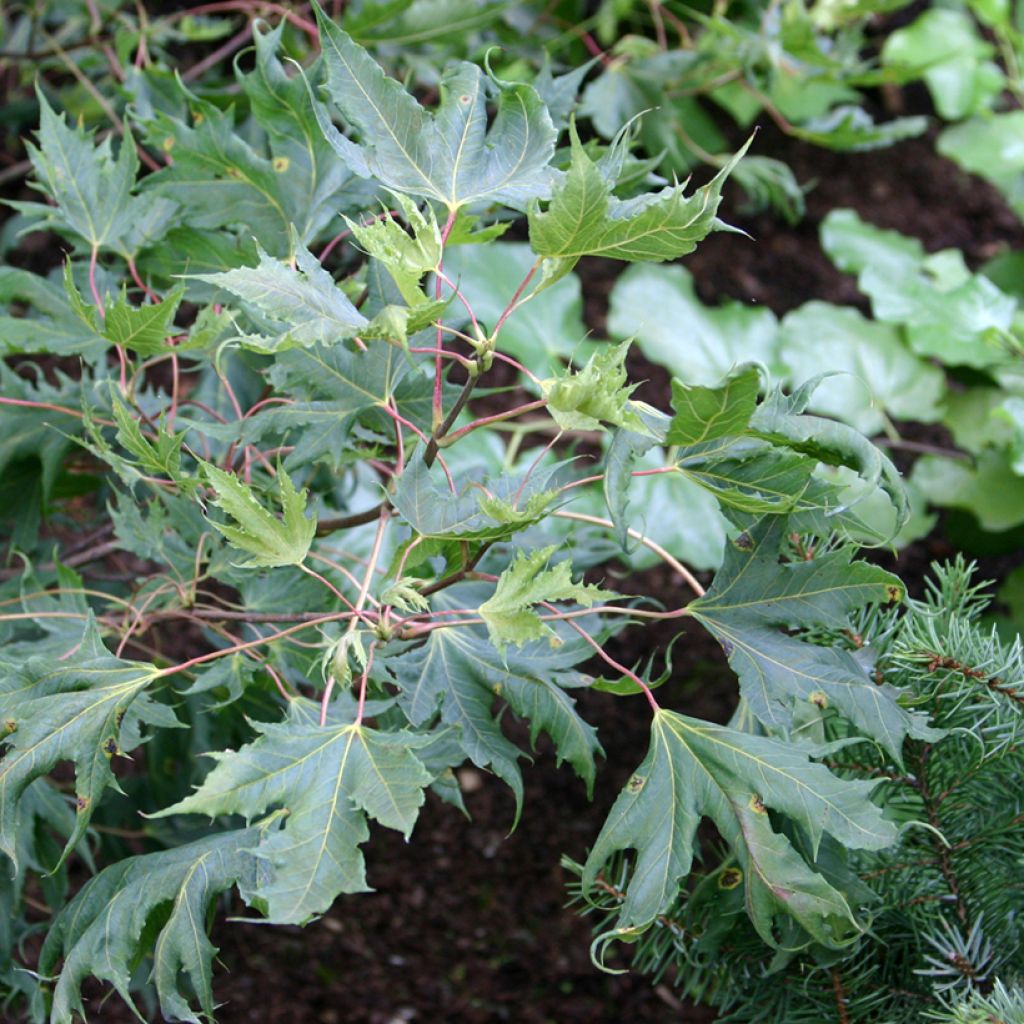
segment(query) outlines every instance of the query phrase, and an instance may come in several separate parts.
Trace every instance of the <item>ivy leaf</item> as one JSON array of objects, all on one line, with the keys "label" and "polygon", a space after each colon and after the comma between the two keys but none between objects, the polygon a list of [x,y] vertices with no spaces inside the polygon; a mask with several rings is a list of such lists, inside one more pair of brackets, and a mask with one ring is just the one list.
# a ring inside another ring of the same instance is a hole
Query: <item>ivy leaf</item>
[{"label": "ivy leaf", "polygon": [[16,665],[0,662],[0,719],[3,723],[5,752],[0,765],[0,849],[14,861],[16,857],[20,799],[31,782],[51,771],[61,761],[73,762],[76,770],[77,824],[65,848],[65,858],[83,835],[97,803],[107,788],[119,788],[110,767],[111,759],[135,748],[141,741],[141,723],[173,728],[180,724],[170,709],[150,698],[145,692],[161,672],[152,665],[124,661],[108,654],[90,618],[78,651],[63,661],[58,656],[32,658]]},{"label": "ivy leaf", "polygon": [[263,350],[272,351],[291,345],[310,346],[316,343],[333,344],[356,336],[367,326],[368,320],[356,308],[314,256],[301,245],[297,245],[294,268],[258,249],[259,261],[257,267],[243,267],[220,273],[196,275],[197,279],[224,288],[245,301],[272,321],[269,328],[275,333],[247,337],[243,340]]},{"label": "ivy leaf", "polygon": [[[347,139],[318,111],[321,128],[348,167],[362,177],[375,178],[393,191],[435,200],[452,211],[480,200],[522,208],[532,199],[548,195],[553,174],[550,166],[557,134],[545,106],[533,86],[489,80],[477,66],[460,62],[444,74],[441,83],[441,101],[436,113],[427,112],[398,82],[388,77],[371,56],[314,4],[319,26],[329,94],[362,140],[360,145]],[[488,128],[487,101],[495,102],[496,112]]]},{"label": "ivy leaf", "polygon": [[212,753],[218,763],[195,793],[155,816],[198,812],[212,816],[241,813],[248,821],[278,805],[288,812],[282,829],[263,836],[252,851],[272,869],[272,877],[258,884],[253,895],[266,903],[268,919],[273,923],[301,924],[326,911],[340,893],[367,891],[363,858],[358,848],[368,837],[368,817],[409,837],[432,778],[414,753],[428,738],[405,731],[385,732],[342,720],[355,706],[336,712],[324,727],[319,724],[319,705],[298,698],[290,703],[286,719],[276,723],[252,722],[260,737],[236,751]]},{"label": "ivy leaf", "polygon": [[596,601],[615,597],[613,593],[590,584],[573,583],[571,563],[566,559],[549,568],[544,568],[558,547],[553,545],[527,553],[520,550],[499,578],[493,595],[478,607],[479,614],[485,620],[492,642],[500,652],[504,652],[508,644],[522,645],[529,641],[547,637],[554,643],[558,642],[557,634],[539,616],[531,606],[540,602],[571,601],[588,608]]},{"label": "ivy leaf", "polygon": [[503,734],[494,710],[495,699],[499,697],[530,722],[531,742],[544,730],[552,737],[559,761],[567,760],[591,792],[595,774],[595,755],[602,752],[594,729],[581,718],[566,690],[589,685],[590,677],[574,670],[574,666],[586,660],[593,652],[577,635],[564,628],[558,634],[564,643],[554,649],[547,641],[533,642],[501,654],[481,629],[434,629],[423,645],[385,660],[386,669],[402,690],[400,702],[414,727],[427,723],[439,712],[443,723],[458,727],[458,740],[467,757],[479,768],[489,768],[513,790],[519,814],[523,796],[522,778],[517,762],[522,753]]},{"label": "ivy leaf", "polygon": [[276,567],[301,564],[305,558],[316,532],[316,519],[306,519],[306,491],[297,492],[289,476],[281,469],[276,473],[284,519],[278,519],[261,505],[250,487],[234,475],[208,463],[202,463],[203,472],[218,496],[212,502],[227,513],[238,525],[228,525],[210,521],[212,525],[232,544],[251,555],[247,561],[238,564],[241,568]]},{"label": "ivy leaf", "polygon": [[683,185],[668,186],[661,191],[621,201],[611,193],[612,184],[588,154],[572,127],[572,163],[563,181],[555,190],[546,211],[534,201],[529,211],[529,234],[532,250],[542,257],[559,261],[559,274],[569,271],[583,255],[597,255],[633,262],[661,262],[687,254],[718,225],[716,216],[723,184],[745,151],[746,146],[707,184],[686,198]]},{"label": "ivy leaf", "polygon": [[896,577],[866,562],[850,562],[852,549],[843,548],[803,561],[779,563],[780,548],[788,527],[784,516],[764,519],[729,543],[722,567],[708,592],[689,606],[693,615],[719,640],[740,680],[741,692],[754,715],[772,731],[790,731],[800,702],[810,702],[822,707],[834,707],[866,735],[878,741],[899,763],[904,739],[909,735],[921,738],[931,735],[922,716],[905,711],[897,702],[897,691],[870,680],[863,664],[847,650],[837,646],[826,647],[783,631],[792,628],[821,628],[838,632],[849,627],[851,614],[866,605],[902,600],[904,590]]},{"label": "ivy leaf", "polygon": [[626,386],[628,377],[624,364],[630,345],[629,341],[616,345],[607,345],[590,357],[583,369],[575,373],[568,371],[561,377],[541,381],[541,390],[546,400],[549,413],[563,430],[599,430],[604,423],[627,428],[637,433],[645,433],[648,428],[630,400],[630,395],[638,385]]},{"label": "ivy leaf", "polygon": [[382,262],[389,272],[405,301],[411,307],[429,302],[420,285],[423,275],[438,268],[442,252],[441,234],[432,210],[428,209],[421,213],[414,203],[404,195],[397,193],[393,196],[412,231],[411,235],[390,216],[383,216],[363,226],[345,218],[353,236],[369,256]]},{"label": "ivy leaf", "polygon": [[773,926],[776,915],[790,915],[808,932],[800,947],[813,940],[832,948],[850,943],[862,932],[844,896],[808,863],[786,835],[774,829],[769,810],[797,827],[807,837],[814,855],[824,833],[854,849],[881,849],[894,843],[899,832],[869,797],[877,782],[844,781],[791,745],[661,710],[654,715],[649,753],[621,792],[588,858],[583,873],[584,891],[591,889],[602,866],[619,850],[636,849],[638,858],[618,916],[618,931],[635,934],[648,928],[678,897],[680,884],[692,868],[697,827],[704,816],[710,818],[733,853],[744,876],[747,913],[762,939],[774,948],[781,946]]},{"label": "ivy leaf", "polygon": [[111,984],[139,1018],[143,1019],[131,996],[132,982],[141,953],[153,951],[152,975],[164,1020],[199,1023],[200,1017],[195,1014],[181,988],[181,974],[185,976],[207,1020],[213,1020],[212,965],[216,951],[205,932],[208,911],[216,897],[236,884],[246,897],[256,882],[257,862],[250,851],[262,835],[259,828],[224,832],[165,851],[126,858],[92,877],[53,921],[39,958],[42,975],[53,975],[61,958],[63,962],[54,992],[50,1020],[55,1024],[71,1024],[77,1017],[86,1018],[81,991],[82,983],[91,976]]},{"label": "ivy leaf", "polygon": [[665,440],[670,445],[693,445],[733,434],[743,434],[755,410],[760,382],[760,373],[756,367],[750,366],[731,373],[722,384],[714,388],[685,384],[676,379],[672,381],[672,403],[675,413],[669,424]]},{"label": "ivy leaf", "polygon": [[41,90],[36,89],[41,112],[38,145],[26,144],[34,169],[38,188],[53,202],[53,206],[36,203],[13,202],[9,204],[31,218],[41,218],[44,224],[59,232],[79,237],[91,249],[116,251],[127,258],[140,247],[132,236],[140,224],[147,224],[158,234],[160,223],[165,231],[178,205],[168,200],[133,195],[139,164],[131,134],[125,131],[117,158],[113,157],[110,136],[94,147],[91,135],[81,127],[68,127],[65,113],[55,114]]}]

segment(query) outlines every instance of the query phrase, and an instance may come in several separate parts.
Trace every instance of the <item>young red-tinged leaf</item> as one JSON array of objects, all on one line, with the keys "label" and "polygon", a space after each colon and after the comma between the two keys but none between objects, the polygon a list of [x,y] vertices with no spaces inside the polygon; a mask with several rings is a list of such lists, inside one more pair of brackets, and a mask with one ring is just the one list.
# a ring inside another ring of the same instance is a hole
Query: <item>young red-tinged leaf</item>
[{"label": "young red-tinged leaf", "polygon": [[747,910],[759,935],[768,945],[777,946],[772,920],[780,913],[793,917],[807,932],[806,941],[836,948],[854,941],[864,931],[843,895],[808,863],[785,835],[773,828],[770,810],[805,831],[815,850],[824,833],[853,849],[880,849],[895,843],[899,832],[870,798],[878,783],[842,780],[789,744],[660,710],[653,719],[649,752],[619,796],[587,860],[583,876],[584,889],[591,889],[601,869],[617,850],[636,849],[636,865],[617,919],[618,929],[644,931],[677,900],[681,881],[689,874],[693,862],[697,828],[702,818],[711,818],[744,874]]},{"label": "young red-tinged leaf", "polygon": [[305,558],[316,532],[316,519],[306,518],[306,491],[298,492],[283,469],[278,470],[277,479],[283,518],[279,519],[259,503],[251,487],[234,475],[208,463],[202,463],[204,475],[216,492],[215,505],[227,513],[237,525],[210,522],[232,545],[248,553],[250,557],[238,566],[245,568],[272,567],[301,564]]}]

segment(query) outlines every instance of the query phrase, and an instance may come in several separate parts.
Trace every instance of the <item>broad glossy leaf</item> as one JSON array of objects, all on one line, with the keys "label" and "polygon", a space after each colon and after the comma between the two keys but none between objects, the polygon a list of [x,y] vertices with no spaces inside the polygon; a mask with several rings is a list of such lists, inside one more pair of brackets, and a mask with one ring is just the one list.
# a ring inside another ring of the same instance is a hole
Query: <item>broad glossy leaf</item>
[{"label": "broad glossy leaf", "polygon": [[[132,981],[140,954],[151,950],[153,958],[152,977],[164,1020],[196,1023],[213,1018],[212,967],[217,950],[205,934],[208,912],[215,898],[235,885],[247,897],[257,881],[257,862],[251,851],[260,839],[261,830],[253,828],[222,833],[168,850],[122,859],[88,881],[56,918],[49,931],[40,958],[40,970],[46,975],[55,974],[61,961],[50,1018],[53,1024],[70,1024],[79,1017],[87,1019],[80,988],[90,976],[111,984],[139,1018],[143,1019],[132,998]],[[193,993],[202,1010],[202,1019],[190,1006]]]},{"label": "broad glossy leaf", "polygon": [[240,814],[251,820],[277,806],[288,811],[282,829],[263,835],[252,851],[273,870],[270,878],[260,881],[252,894],[266,903],[268,919],[274,923],[302,924],[327,910],[340,893],[367,891],[361,845],[369,837],[368,817],[409,837],[424,799],[423,790],[433,780],[414,753],[427,739],[406,731],[385,732],[352,722],[353,702],[348,700],[321,727],[318,704],[299,699],[291,701],[284,721],[252,723],[260,736],[239,750],[211,754],[218,763],[195,793],[159,813],[158,817],[186,813],[211,815]]},{"label": "broad glossy leaf", "polygon": [[611,294],[608,324],[608,331],[616,338],[635,337],[637,345],[648,359],[665,367],[685,384],[713,387],[741,363],[759,362],[773,375],[780,371],[778,352],[778,322],[772,311],[735,302],[716,307],[705,307],[697,298],[692,276],[681,266],[661,267],[631,267],[618,278]]},{"label": "broad glossy leaf", "polygon": [[[373,178],[395,191],[431,199],[453,211],[479,200],[522,208],[532,199],[549,194],[553,173],[550,166],[557,134],[545,106],[531,85],[505,83],[486,77],[479,67],[465,63],[453,65],[442,78],[440,103],[435,113],[428,112],[396,80],[389,78],[371,56],[316,6],[329,95],[361,138],[358,144],[342,136],[323,113],[317,113],[324,133],[348,167],[362,177]],[[488,125],[487,102],[496,104],[496,113]]]},{"label": "broad glossy leaf", "polygon": [[883,604],[902,599],[904,589],[895,576],[865,562],[851,562],[852,550],[842,548],[806,561],[779,562],[780,551],[788,526],[784,516],[766,518],[727,545],[724,562],[707,594],[689,605],[692,614],[718,639],[741,683],[741,693],[754,713],[771,731],[785,733],[792,728],[801,701],[835,708],[865,734],[880,743],[898,763],[906,735],[928,736],[923,719],[900,708],[893,688],[875,684],[860,661],[840,646],[823,646],[783,631],[789,629],[822,627],[837,632],[848,627],[853,613],[868,604]]},{"label": "broad glossy leaf", "polygon": [[1002,191],[1018,216],[1024,216],[1024,110],[1011,110],[982,118],[976,117],[947,128],[939,135],[937,146],[940,153],[953,160],[965,170],[986,179]]},{"label": "broad glossy leaf", "polygon": [[918,239],[889,230],[879,228],[863,220],[853,209],[834,209],[829,212],[821,223],[820,232],[822,247],[839,269],[856,274],[871,266],[883,271],[899,273],[908,265],[918,265],[926,255],[923,245]]},{"label": "broad glossy leaf", "polygon": [[991,59],[994,47],[981,38],[973,20],[966,11],[943,8],[928,9],[912,23],[891,33],[885,40],[881,54],[882,63],[904,77],[922,77],[929,87],[939,115],[946,120],[959,120],[986,109],[1004,87],[1006,77]]},{"label": "broad glossy leaf", "polygon": [[477,609],[487,625],[491,641],[499,652],[504,653],[509,644],[520,646],[530,641],[548,637],[558,642],[557,634],[539,616],[533,606],[541,602],[570,601],[588,608],[597,601],[615,597],[614,593],[591,584],[573,583],[571,563],[567,560],[560,561],[553,566],[547,567],[557,548],[550,546],[526,553],[519,551],[498,579],[494,593]]},{"label": "broad glossy leaf", "polygon": [[820,383],[809,404],[814,411],[843,420],[864,433],[873,433],[885,427],[886,414],[896,419],[932,422],[940,417],[939,404],[946,390],[945,376],[939,368],[909,350],[895,327],[866,319],[855,309],[813,301],[786,315],[781,324],[780,353],[790,380],[797,384],[820,373],[835,373]]},{"label": "broad glossy leaf", "polygon": [[745,148],[706,185],[687,198],[682,185],[669,186],[659,192],[619,201],[610,191],[613,185],[587,153],[573,129],[572,138],[572,163],[564,179],[556,188],[547,209],[542,211],[536,203],[529,211],[530,245],[542,257],[558,261],[561,268],[569,271],[583,255],[597,255],[633,262],[661,262],[687,254],[716,227],[721,188]]},{"label": "broad glossy leaf", "polygon": [[660,710],[654,716],[649,752],[617,799],[584,867],[583,888],[592,887],[602,866],[619,850],[636,849],[637,859],[618,918],[620,931],[645,931],[672,904],[693,863],[697,827],[703,817],[710,818],[733,853],[744,876],[747,913],[762,939],[771,946],[780,945],[772,929],[775,916],[788,914],[808,933],[802,946],[814,941],[833,948],[853,941],[862,931],[844,895],[813,869],[784,834],[774,829],[769,810],[793,824],[805,835],[813,852],[825,834],[854,849],[881,849],[894,843],[899,832],[869,797],[877,782],[844,781],[791,745]]},{"label": "broad glossy leaf", "polygon": [[863,435],[843,424],[804,413],[821,378],[813,378],[799,387],[791,396],[786,396],[779,390],[772,392],[758,408],[751,421],[750,431],[755,436],[814,458],[827,465],[845,467],[855,471],[867,492],[880,490],[888,496],[896,512],[899,528],[908,514],[907,500],[898,471],[889,459]]},{"label": "broad glossy leaf", "polygon": [[0,850],[15,859],[20,799],[32,781],[50,772],[59,762],[72,761],[76,768],[77,824],[65,850],[65,857],[84,833],[97,803],[107,788],[118,788],[111,766],[112,758],[130,751],[141,742],[141,724],[172,728],[180,724],[169,707],[154,701],[145,691],[161,673],[154,665],[124,661],[107,653],[91,621],[78,650],[63,660],[56,656],[38,657],[19,664],[0,663],[0,716],[5,726],[5,750],[0,765]]},{"label": "broad glossy leaf", "polygon": [[542,730],[552,736],[559,761],[567,760],[591,790],[595,773],[594,756],[602,752],[594,729],[580,717],[567,690],[589,685],[590,677],[575,670],[575,666],[587,660],[593,651],[565,626],[558,632],[563,644],[554,648],[546,640],[536,641],[499,653],[482,630],[461,628],[433,630],[423,645],[386,660],[386,668],[401,689],[400,701],[412,725],[423,725],[439,713],[443,722],[458,727],[458,741],[468,758],[480,768],[489,768],[513,790],[519,812],[524,794],[518,760],[523,753],[503,735],[495,701],[506,700],[515,712],[529,721],[533,742]]},{"label": "broad glossy leaf", "polygon": [[976,518],[983,529],[997,533],[1010,529],[1024,522],[1024,477],[1014,474],[1007,451],[986,450],[973,462],[934,455],[923,455],[915,464],[911,479],[932,505],[967,510]]},{"label": "broad glossy leaf", "polygon": [[230,543],[248,554],[248,560],[238,565],[243,568],[276,567],[301,564],[305,558],[316,532],[316,518],[306,518],[306,491],[297,492],[287,473],[282,468],[276,473],[283,518],[279,519],[265,508],[257,499],[252,488],[236,476],[209,463],[202,463],[204,475],[217,493],[213,503],[231,517],[233,524],[210,522]]},{"label": "broad glossy leaf", "polygon": [[110,136],[94,147],[91,134],[81,127],[68,127],[65,113],[55,114],[41,90],[37,90],[41,116],[37,147],[29,142],[27,146],[36,175],[37,187],[55,204],[51,207],[44,204],[16,202],[10,204],[31,218],[40,218],[45,226],[82,241],[91,249],[116,251],[127,257],[168,229],[177,205],[169,200],[133,195],[139,164],[132,135],[126,131],[117,158],[113,156]]}]

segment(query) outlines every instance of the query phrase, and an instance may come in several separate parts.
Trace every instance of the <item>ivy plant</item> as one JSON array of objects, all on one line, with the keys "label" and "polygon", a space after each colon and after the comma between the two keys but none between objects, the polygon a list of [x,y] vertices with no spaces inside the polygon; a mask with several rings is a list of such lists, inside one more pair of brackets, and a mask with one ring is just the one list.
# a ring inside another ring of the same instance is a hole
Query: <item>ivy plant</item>
[{"label": "ivy plant", "polygon": [[[592,790],[603,748],[574,698],[590,689],[650,720],[650,742],[585,859],[583,890],[596,894],[608,865],[627,856],[635,867],[614,920],[615,936],[635,939],[658,925],[701,854],[700,821],[712,821],[738,871],[744,911],[761,942],[783,955],[812,946],[843,949],[871,927],[861,891],[831,858],[892,847],[906,822],[886,809],[880,782],[837,774],[813,722],[826,713],[889,759],[938,735],[902,690],[873,677],[871,648],[851,652],[830,641],[858,615],[903,599],[899,580],[855,555],[858,544],[886,542],[907,517],[905,489],[890,460],[853,427],[810,411],[820,378],[788,390],[739,351],[710,376],[680,373],[663,409],[639,400],[629,376],[629,342],[533,339],[543,358],[524,362],[504,342],[520,325],[572,332],[573,313],[554,323],[530,310],[572,307],[577,260],[595,254],[643,268],[684,256],[721,223],[716,213],[732,160],[704,185],[637,186],[624,132],[606,144],[584,142],[558,98],[580,79],[525,85],[466,61],[446,67],[431,103],[388,75],[350,34],[316,8],[321,55],[299,70],[281,60],[280,28],[258,27],[252,65],[235,69],[258,131],[237,132],[234,115],[173,82],[160,105],[138,105],[118,146],[52,109],[44,94],[32,159],[40,202],[17,202],[23,223],[58,234],[68,255],[49,276],[5,267],[0,338],[9,357],[0,404],[0,463],[8,496],[8,565],[0,582],[0,849],[11,919],[0,954],[6,997],[39,1021],[95,1017],[82,985],[97,977],[133,1007],[146,985],[167,1021],[214,1019],[212,911],[301,926],[369,886],[362,848],[374,826],[411,836],[429,794],[462,807],[455,769],[467,761],[503,780],[522,813],[524,750],[506,724],[521,717]],[[709,630],[735,672],[745,714],[728,726],[696,719],[658,699],[670,652],[624,661],[607,651],[610,638],[658,622]],[[722,566],[706,586],[652,517],[657,502],[676,521],[713,507],[721,517],[720,547],[700,562]],[[613,587],[607,565],[642,551],[672,572],[680,593],[669,608]],[[690,344],[686,323],[666,321],[682,351]],[[495,241],[517,219],[527,242]],[[489,266],[465,289],[459,270]]]}]

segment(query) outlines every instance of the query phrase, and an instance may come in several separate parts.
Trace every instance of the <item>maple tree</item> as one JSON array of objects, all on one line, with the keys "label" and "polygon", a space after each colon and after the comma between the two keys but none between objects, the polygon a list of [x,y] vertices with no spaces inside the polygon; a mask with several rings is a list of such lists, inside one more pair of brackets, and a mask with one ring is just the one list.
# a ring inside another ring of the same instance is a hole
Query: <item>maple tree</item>
[{"label": "maple tree", "polygon": [[[372,822],[410,836],[428,790],[461,807],[453,769],[468,761],[505,781],[522,811],[522,750],[504,729],[504,709],[524,719],[592,789],[601,745],[572,695],[588,687],[651,714],[651,741],[582,868],[585,891],[624,850],[635,865],[611,929],[630,940],[653,928],[693,869],[700,820],[711,819],[740,871],[745,910],[762,941],[783,954],[810,947],[843,948],[869,927],[858,889],[818,859],[822,847],[879,851],[900,835],[876,796],[880,784],[835,773],[822,759],[834,747],[811,726],[834,721],[898,760],[904,741],[935,738],[925,714],[871,676],[871,650],[852,653],[819,634],[842,629],[856,612],[903,599],[900,581],[854,555],[857,544],[885,543],[907,518],[904,486],[888,457],[851,426],[807,412],[821,377],[787,393],[758,366],[737,358],[712,379],[675,380],[668,410],[637,400],[625,368],[630,344],[571,337],[532,362],[506,340],[535,312],[534,335],[587,254],[638,264],[676,260],[717,228],[720,193],[741,152],[702,187],[648,181],[627,162],[629,135],[584,143],[559,98],[564,79],[509,83],[467,61],[448,67],[431,110],[318,8],[322,56],[295,76],[282,63],[280,28],[255,30],[255,69],[236,73],[259,133],[237,132],[233,114],[177,86],[172,102],[135,114],[137,136],[171,162],[143,177],[130,129],[117,149],[53,111],[42,93],[33,182],[47,202],[14,204],[28,224],[57,232],[72,248],[59,282],[12,269],[8,286],[30,311],[4,339],[13,352],[78,357],[82,373],[51,382],[13,375],[0,407],[16,426],[0,447],[0,465],[38,456],[46,500],[74,458],[105,475],[106,545],[137,556],[139,573],[121,590],[77,573],[73,558],[25,567],[4,584],[0,658],[0,846],[15,872],[4,884],[18,901],[28,878],[91,856],[93,828],[125,798],[130,754],[150,784],[132,796],[158,849],[107,863],[69,900],[58,890],[31,1001],[56,1024],[85,1015],[81,984],[96,976],[132,1004],[135,968],[144,955],[164,1018],[190,1022],[215,1015],[207,912],[228,889],[267,922],[302,925],[368,884],[361,849]],[[739,679],[742,712],[729,727],[699,721],[658,703],[659,660],[625,666],[605,650],[609,637],[647,622],[688,620],[715,636]],[[667,493],[675,517],[691,515],[691,499],[721,512],[723,552],[705,552],[700,569],[722,564],[706,589],[677,550],[649,536],[637,490]],[[663,561],[692,594],[669,609],[612,590],[600,569],[608,553]],[[179,659],[156,642],[165,625],[194,630],[203,651]],[[497,281],[479,301],[455,268],[496,259]],[[161,782],[158,749],[178,741],[188,753],[189,771]],[[496,242],[513,218],[525,216],[529,242]],[[73,796],[52,775],[64,762],[74,764]],[[24,973],[7,957],[7,984],[24,992]],[[491,381],[516,382],[496,403]],[[600,460],[574,456],[581,440]]]}]

